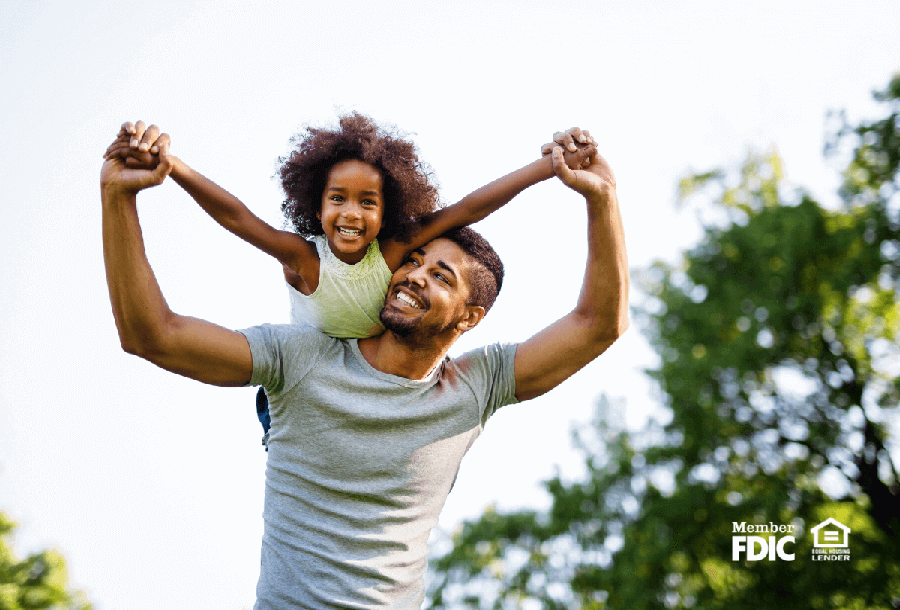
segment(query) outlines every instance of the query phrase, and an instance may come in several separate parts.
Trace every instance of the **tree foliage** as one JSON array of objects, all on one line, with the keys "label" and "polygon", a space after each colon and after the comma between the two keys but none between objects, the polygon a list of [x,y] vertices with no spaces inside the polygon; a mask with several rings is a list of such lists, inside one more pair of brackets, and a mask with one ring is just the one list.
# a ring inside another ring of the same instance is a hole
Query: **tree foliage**
[{"label": "tree foliage", "polygon": [[11,539],[15,524],[0,511],[0,610],[90,610],[90,606],[81,593],[68,591],[66,587],[67,573],[64,559],[57,551],[49,550],[32,555],[20,561],[13,555]]},{"label": "tree foliage", "polygon": [[[900,75],[878,97],[888,107],[888,117],[843,130],[839,140],[853,147],[841,190],[841,209],[825,209],[804,192],[788,192],[777,154],[751,154],[736,175],[720,169],[687,177],[679,184],[682,197],[707,201],[723,220],[707,228],[700,244],[685,254],[681,266],[658,263],[639,274],[646,301],[638,314],[661,360],[649,374],[657,382],[667,417],[635,433],[609,423],[619,406],[602,397],[595,426],[579,434],[587,459],[587,478],[571,485],[556,479],[544,483],[552,498],[551,510],[499,514],[489,509],[479,520],[464,524],[450,552],[434,562],[433,608],[581,608],[643,610],[657,609],[900,608],[900,482],[896,438],[900,387]],[[794,525],[794,561],[732,561],[732,536],[734,523]],[[811,562],[812,528],[831,516],[851,528],[850,562]]]}]

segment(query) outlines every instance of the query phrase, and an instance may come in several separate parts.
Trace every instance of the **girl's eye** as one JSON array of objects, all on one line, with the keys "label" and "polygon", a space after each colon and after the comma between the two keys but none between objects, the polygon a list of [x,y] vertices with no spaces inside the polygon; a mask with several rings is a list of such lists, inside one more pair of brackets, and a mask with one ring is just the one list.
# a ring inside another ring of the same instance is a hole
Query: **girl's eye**
[{"label": "girl's eye", "polygon": [[332,195],[330,199],[333,201],[338,202],[343,202],[343,197],[339,195]]},{"label": "girl's eye", "polygon": [[362,202],[365,206],[369,207],[373,207],[377,206],[376,202],[367,199]]}]

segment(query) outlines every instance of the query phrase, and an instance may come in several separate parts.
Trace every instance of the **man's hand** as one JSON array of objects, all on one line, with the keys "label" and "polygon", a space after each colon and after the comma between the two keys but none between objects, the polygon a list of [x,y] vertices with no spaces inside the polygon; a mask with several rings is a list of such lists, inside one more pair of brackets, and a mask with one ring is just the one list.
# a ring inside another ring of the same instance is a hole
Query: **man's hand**
[{"label": "man's hand", "polygon": [[172,162],[169,156],[169,138],[167,134],[161,134],[155,124],[146,129],[144,122],[140,121],[136,124],[124,123],[117,137],[104,154],[105,160],[101,174],[101,187],[105,192],[109,189],[135,193],[143,189],[161,184],[172,169]]},{"label": "man's hand", "polygon": [[607,162],[595,150],[584,169],[571,169],[564,157],[563,149],[557,145],[552,148],[552,158],[554,172],[564,184],[591,201],[606,197],[615,190],[615,180],[613,172]]}]

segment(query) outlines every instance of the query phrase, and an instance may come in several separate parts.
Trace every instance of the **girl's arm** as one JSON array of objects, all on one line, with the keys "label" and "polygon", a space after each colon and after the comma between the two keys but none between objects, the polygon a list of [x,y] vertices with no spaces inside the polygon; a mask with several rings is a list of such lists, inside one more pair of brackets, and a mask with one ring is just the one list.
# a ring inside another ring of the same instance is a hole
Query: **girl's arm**
[{"label": "girl's arm", "polygon": [[[548,155],[494,181],[471,193],[455,204],[436,211],[422,218],[407,241],[400,241],[395,238],[388,239],[379,244],[386,263],[392,272],[401,266],[411,252],[451,229],[476,223],[506,204],[526,188],[554,176],[551,157]],[[589,144],[565,155],[566,163],[575,168],[579,168],[583,162],[596,152],[596,146]]]},{"label": "girl's arm", "polygon": [[298,274],[306,282],[314,278],[318,279],[318,256],[314,245],[293,232],[275,229],[250,211],[240,200],[207,178],[195,171],[177,157],[171,157],[173,164],[171,176],[208,214],[222,226],[247,242],[279,260],[284,266]]},{"label": "girl's arm", "polygon": [[[295,233],[275,229],[253,214],[242,202],[222,188],[192,169],[176,157],[169,155],[172,178],[199,203],[201,207],[226,229],[280,261],[285,268],[286,279],[297,288],[304,282],[313,291],[318,282],[319,262],[315,246]],[[123,124],[116,138],[104,154],[104,159],[121,158],[126,167],[136,169],[154,169],[159,162],[158,151],[170,142],[168,134],[162,134],[154,124],[147,128],[142,120],[135,124],[128,122]]]}]

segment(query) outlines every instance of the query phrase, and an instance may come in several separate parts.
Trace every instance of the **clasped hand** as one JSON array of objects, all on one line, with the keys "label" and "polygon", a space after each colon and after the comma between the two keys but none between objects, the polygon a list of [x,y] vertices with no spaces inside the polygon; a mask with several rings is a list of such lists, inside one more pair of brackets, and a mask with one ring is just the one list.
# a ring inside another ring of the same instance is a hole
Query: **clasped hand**
[{"label": "clasped hand", "polygon": [[[115,139],[104,154],[105,161],[100,183],[106,186],[115,185],[134,191],[160,184],[171,170],[172,166],[169,155],[170,138],[155,125],[147,126],[142,120],[136,123],[126,122],[121,127]],[[554,172],[564,184],[587,198],[608,194],[615,186],[614,174],[608,164],[598,152],[595,141],[588,131],[574,127],[562,132],[556,132],[551,143],[544,144],[541,148],[542,156],[551,155]]]},{"label": "clasped hand", "polygon": [[154,125],[147,127],[143,121],[139,121],[135,124],[127,122],[122,125],[115,139],[103,155],[105,160],[101,174],[101,188],[120,188],[126,191],[136,192],[162,183],[173,168],[169,152],[170,140],[168,135],[160,132],[158,127]]},{"label": "clasped hand", "polygon": [[541,149],[542,155],[551,155],[554,172],[564,184],[588,199],[607,197],[615,188],[615,180],[613,172],[604,158],[598,153],[595,141],[588,131],[574,127],[564,132],[556,132],[553,137],[554,141],[543,145]]}]

